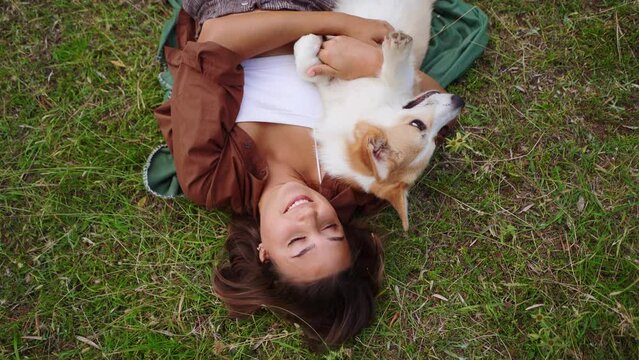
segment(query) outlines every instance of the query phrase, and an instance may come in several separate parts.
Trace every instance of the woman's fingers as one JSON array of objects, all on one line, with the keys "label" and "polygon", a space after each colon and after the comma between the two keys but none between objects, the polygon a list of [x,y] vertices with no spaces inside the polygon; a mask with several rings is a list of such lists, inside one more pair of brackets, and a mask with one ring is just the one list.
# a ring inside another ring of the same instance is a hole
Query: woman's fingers
[{"label": "woman's fingers", "polygon": [[384,40],[387,34],[393,31],[394,31],[394,27],[389,23],[387,21],[381,20],[376,20],[379,22],[378,29],[373,40],[378,44],[381,44]]},{"label": "woman's fingers", "polygon": [[335,69],[325,64],[320,64],[312,67],[307,71],[307,75],[311,77],[318,76],[324,76],[335,77],[338,75],[338,71]]},{"label": "woman's fingers", "polygon": [[371,45],[382,43],[386,35],[390,32],[394,30],[393,26],[386,21],[382,20],[368,19],[354,16],[350,16],[348,21],[346,23],[346,30],[343,34],[359,40]]}]

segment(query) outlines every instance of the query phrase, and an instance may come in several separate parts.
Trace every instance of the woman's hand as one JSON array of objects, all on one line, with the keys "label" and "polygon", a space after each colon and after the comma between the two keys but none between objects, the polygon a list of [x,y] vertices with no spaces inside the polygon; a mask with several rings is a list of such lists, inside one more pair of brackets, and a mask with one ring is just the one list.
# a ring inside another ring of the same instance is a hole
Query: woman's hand
[{"label": "woman's hand", "polygon": [[347,15],[348,17],[344,22],[345,30],[339,35],[345,35],[359,40],[372,45],[381,44],[388,33],[394,30],[394,29],[388,22],[381,20],[368,19],[355,16]]},{"label": "woman's hand", "polygon": [[308,71],[309,76],[323,75],[348,80],[364,77],[370,77],[377,76],[381,68],[383,61],[383,56],[381,48],[377,45],[372,45],[348,36],[338,36],[324,42],[318,54],[321,64],[311,67]]}]

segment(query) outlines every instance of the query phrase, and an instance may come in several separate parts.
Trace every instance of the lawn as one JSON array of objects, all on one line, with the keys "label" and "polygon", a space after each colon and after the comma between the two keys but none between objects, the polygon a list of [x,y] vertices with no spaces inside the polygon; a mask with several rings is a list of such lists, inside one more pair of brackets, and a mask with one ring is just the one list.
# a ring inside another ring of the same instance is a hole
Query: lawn
[{"label": "lawn", "polygon": [[225,309],[212,293],[212,271],[222,258],[228,214],[201,209],[185,200],[162,200],[147,195],[141,181],[141,169],[149,152],[163,140],[151,112],[163,99],[157,82],[156,41],[170,10],[162,1],[4,0],[0,17],[0,263],[0,358],[213,358],[440,359],[511,358],[638,359],[639,350],[639,1],[473,1],[490,16],[491,40],[482,58],[448,90],[464,97],[467,104],[458,132],[449,139],[410,194],[412,230],[405,234],[391,209],[372,218],[385,238],[386,276],[374,323],[359,336],[331,352],[315,356],[305,346],[297,328],[266,312],[242,321],[227,319]]}]

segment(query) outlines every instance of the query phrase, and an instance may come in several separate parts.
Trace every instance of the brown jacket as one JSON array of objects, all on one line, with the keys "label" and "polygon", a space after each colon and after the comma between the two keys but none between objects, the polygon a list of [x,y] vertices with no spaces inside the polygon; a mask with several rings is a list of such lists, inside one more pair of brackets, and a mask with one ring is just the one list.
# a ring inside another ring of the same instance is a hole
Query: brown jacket
[{"label": "brown jacket", "polygon": [[[172,97],[154,111],[163,135],[174,158],[178,181],[186,196],[193,201],[208,208],[228,209],[236,213],[257,216],[259,200],[269,173],[265,159],[256,150],[256,145],[250,136],[235,124],[243,93],[243,71],[239,55],[213,42],[198,43],[194,41],[195,23],[189,15],[182,10],[177,25],[178,48],[165,48],[167,62],[174,79]],[[333,205],[342,221],[347,221],[358,211],[369,212],[380,208],[385,203],[371,195],[358,191],[335,179],[325,176],[319,190]]]}]

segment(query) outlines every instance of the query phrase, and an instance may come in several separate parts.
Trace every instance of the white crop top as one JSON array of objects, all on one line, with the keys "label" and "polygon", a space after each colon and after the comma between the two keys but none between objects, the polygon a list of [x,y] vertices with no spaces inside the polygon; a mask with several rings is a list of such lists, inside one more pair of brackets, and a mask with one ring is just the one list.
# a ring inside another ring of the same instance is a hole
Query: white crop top
[{"label": "white crop top", "polygon": [[297,73],[293,54],[247,59],[241,63],[244,69],[244,92],[238,116],[235,122],[265,122],[300,126],[310,128],[315,128],[317,123],[321,118],[323,110],[319,93],[315,85],[300,78]]}]

